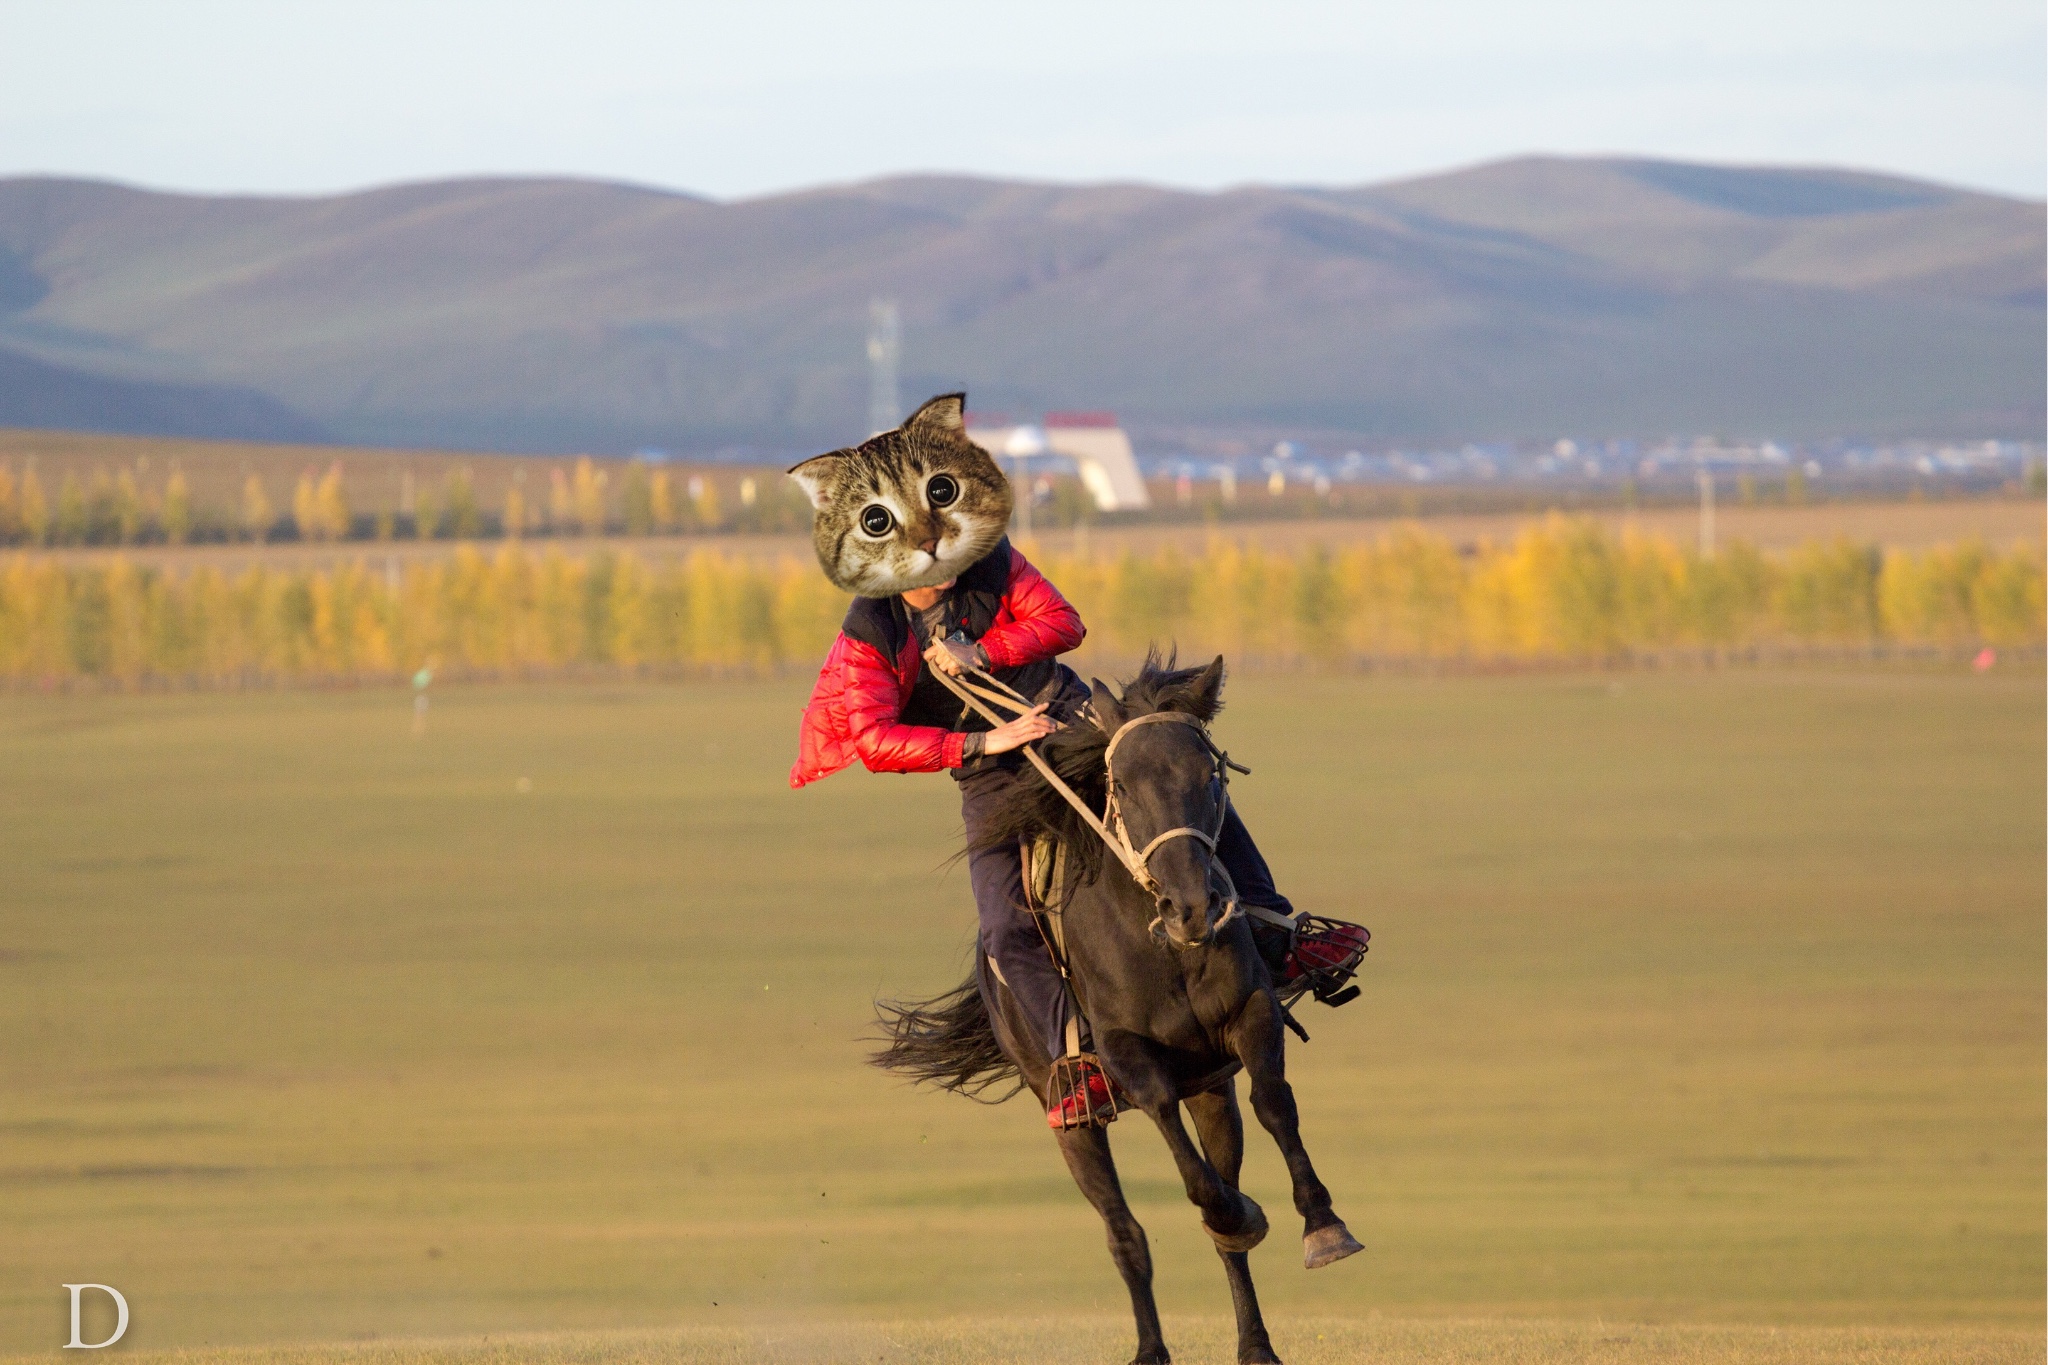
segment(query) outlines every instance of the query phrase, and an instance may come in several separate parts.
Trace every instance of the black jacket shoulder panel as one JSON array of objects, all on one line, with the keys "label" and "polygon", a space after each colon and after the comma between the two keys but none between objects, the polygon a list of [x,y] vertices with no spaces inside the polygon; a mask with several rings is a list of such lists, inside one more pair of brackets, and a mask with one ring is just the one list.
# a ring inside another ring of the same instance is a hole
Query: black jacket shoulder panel
[{"label": "black jacket shoulder panel", "polygon": [[894,663],[910,631],[899,598],[855,598],[842,624],[842,633],[879,651],[887,662]]}]

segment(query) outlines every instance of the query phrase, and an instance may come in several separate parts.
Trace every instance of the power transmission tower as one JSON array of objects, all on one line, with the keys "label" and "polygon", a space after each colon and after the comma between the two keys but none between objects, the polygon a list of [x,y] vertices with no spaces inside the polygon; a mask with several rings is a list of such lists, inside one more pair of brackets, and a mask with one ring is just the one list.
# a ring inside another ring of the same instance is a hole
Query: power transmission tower
[{"label": "power transmission tower", "polygon": [[894,300],[873,299],[870,306],[870,326],[867,341],[867,351],[870,367],[869,423],[872,435],[896,427],[901,419],[898,391],[898,369],[901,345],[901,330],[898,309]]}]

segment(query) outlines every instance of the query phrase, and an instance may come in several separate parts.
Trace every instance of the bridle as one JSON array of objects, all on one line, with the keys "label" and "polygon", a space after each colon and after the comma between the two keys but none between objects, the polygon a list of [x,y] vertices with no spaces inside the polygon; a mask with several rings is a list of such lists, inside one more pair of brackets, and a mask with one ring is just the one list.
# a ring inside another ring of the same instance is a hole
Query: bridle
[{"label": "bridle", "polygon": [[[1214,943],[1216,932],[1241,913],[1235,887],[1216,850],[1229,811],[1228,780],[1231,769],[1249,775],[1249,769],[1230,760],[1226,751],[1217,746],[1201,719],[1181,712],[1156,712],[1128,719],[1111,736],[1105,750],[1105,811],[1101,818],[1052,768],[1032,743],[1021,749],[1049,784],[1074,808],[1123,864],[1138,886],[1152,897],[1157,913],[1147,927],[1154,937],[1186,949]],[[1139,849],[1132,840],[1119,798],[1113,760],[1118,745],[1136,727],[1157,723],[1175,723],[1193,727],[1212,760],[1218,797],[1215,829],[1207,831],[1190,826],[1173,827],[1156,835]],[[1166,842],[1181,837],[1195,839],[1209,850],[1209,875],[1221,879],[1225,896],[1225,911],[1206,924],[1201,937],[1183,942],[1164,929],[1167,898],[1149,869],[1150,857]],[[956,679],[935,668],[930,672],[960,699],[995,725],[1007,723],[984,705],[985,701],[1022,714],[1033,706],[1029,700],[983,670],[965,670],[975,681]]]},{"label": "bridle", "polygon": [[[1105,810],[1107,834],[1115,836],[1113,845],[1140,887],[1151,895],[1159,912],[1147,927],[1156,938],[1166,938],[1182,947],[1194,947],[1213,940],[1214,934],[1241,913],[1235,887],[1216,850],[1229,814],[1228,777],[1231,768],[1249,775],[1249,769],[1233,764],[1226,753],[1215,744],[1202,720],[1180,712],[1155,712],[1127,720],[1111,737],[1104,754],[1106,795]],[[1113,759],[1118,744],[1133,728],[1150,723],[1179,723],[1192,727],[1212,760],[1217,799],[1216,827],[1208,832],[1191,826],[1174,827],[1157,834],[1140,849],[1134,847],[1118,796]],[[1222,880],[1225,897],[1225,911],[1207,924],[1201,938],[1185,942],[1171,938],[1164,930],[1164,909],[1167,900],[1149,870],[1149,858],[1164,842],[1181,837],[1195,839],[1209,850],[1209,872]]]}]

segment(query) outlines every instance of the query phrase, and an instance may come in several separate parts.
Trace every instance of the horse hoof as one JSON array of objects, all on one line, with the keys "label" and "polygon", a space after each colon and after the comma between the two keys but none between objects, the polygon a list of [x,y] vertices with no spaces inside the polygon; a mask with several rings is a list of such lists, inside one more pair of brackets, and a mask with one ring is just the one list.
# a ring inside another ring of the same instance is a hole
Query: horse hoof
[{"label": "horse hoof", "polygon": [[1229,1252],[1249,1252],[1263,1241],[1269,1230],[1269,1223],[1261,1207],[1254,1201],[1240,1193],[1238,1197],[1249,1212],[1253,1221],[1241,1233],[1225,1235],[1212,1228],[1204,1219],[1203,1228],[1221,1250]]},{"label": "horse hoof", "polygon": [[1304,1266],[1311,1270],[1325,1266],[1363,1250],[1363,1246],[1349,1232],[1345,1225],[1340,1221],[1307,1234],[1304,1239]]}]

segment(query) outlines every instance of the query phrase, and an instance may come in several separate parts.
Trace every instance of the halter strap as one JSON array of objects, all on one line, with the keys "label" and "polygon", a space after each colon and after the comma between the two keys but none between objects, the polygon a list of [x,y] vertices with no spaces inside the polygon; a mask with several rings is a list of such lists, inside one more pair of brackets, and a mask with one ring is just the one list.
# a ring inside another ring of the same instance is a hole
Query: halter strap
[{"label": "halter strap", "polygon": [[[1149,859],[1159,846],[1176,837],[1194,838],[1211,850],[1210,870],[1224,882],[1226,911],[1211,924],[1205,941],[1214,942],[1214,933],[1241,912],[1234,883],[1214,853],[1229,811],[1228,776],[1231,769],[1249,775],[1249,769],[1232,761],[1210,738],[1206,725],[1198,718],[1182,712],[1154,712],[1125,720],[1111,736],[1104,751],[1105,811],[1101,818],[1052,768],[1032,743],[1020,750],[1121,861],[1139,887],[1151,895],[1157,905],[1165,899],[1149,868]],[[1154,722],[1192,725],[1215,762],[1216,777],[1222,788],[1215,831],[1209,833],[1193,827],[1177,827],[1158,834],[1140,850],[1133,846],[1118,802],[1112,758],[1123,737],[1136,727]],[[935,667],[930,673],[963,702],[996,726],[1005,723],[985,702],[1023,714],[1032,708],[1033,702],[980,668],[965,670],[975,681],[953,677]],[[1149,925],[1156,935],[1162,931],[1163,913]]]}]

